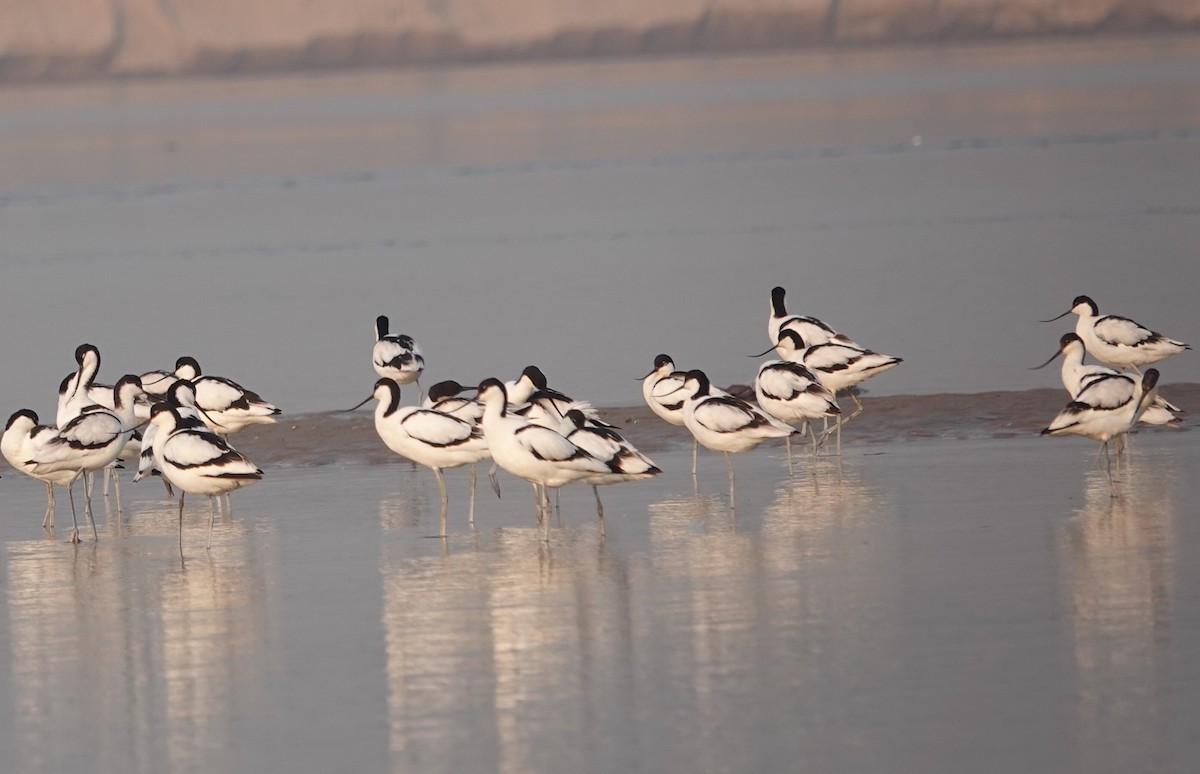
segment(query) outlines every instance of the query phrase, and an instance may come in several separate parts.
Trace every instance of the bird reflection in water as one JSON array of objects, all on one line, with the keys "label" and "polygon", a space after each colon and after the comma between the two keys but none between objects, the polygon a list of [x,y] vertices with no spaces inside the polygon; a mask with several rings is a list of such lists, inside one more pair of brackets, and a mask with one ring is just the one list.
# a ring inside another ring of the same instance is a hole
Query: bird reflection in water
[{"label": "bird reflection in water", "polygon": [[1114,497],[1103,471],[1093,470],[1087,475],[1084,504],[1061,529],[1059,543],[1066,578],[1064,608],[1069,619],[1078,684],[1079,754],[1092,757],[1090,770],[1110,769],[1115,760],[1134,753],[1116,748],[1113,740],[1126,739],[1131,729],[1137,729],[1137,735],[1152,739],[1172,721],[1173,663],[1175,656],[1170,629],[1175,556],[1172,552],[1173,534],[1180,510],[1171,493],[1177,472],[1172,454],[1127,454],[1120,497]]},{"label": "bird reflection in water", "polygon": [[[177,526],[173,510],[161,508],[147,511],[126,510],[130,538],[80,546],[64,553],[58,543],[42,540],[8,544],[6,593],[12,668],[5,692],[21,710],[14,718],[17,734],[30,739],[53,740],[69,728],[74,740],[58,761],[58,745],[43,743],[27,748],[39,750],[44,765],[26,765],[20,760],[7,761],[18,770],[69,770],[72,751],[85,747],[95,770],[122,770],[132,748],[148,770],[188,770],[203,762],[220,765],[219,751],[230,749],[231,718],[243,715],[257,700],[256,689],[272,671],[273,650],[265,579],[272,570],[262,562],[254,531],[242,531],[229,546],[221,545],[184,566],[145,561],[146,541],[173,542]],[[96,707],[111,708],[120,696],[122,711],[94,713]],[[126,741],[121,747],[107,743],[118,736]]]}]

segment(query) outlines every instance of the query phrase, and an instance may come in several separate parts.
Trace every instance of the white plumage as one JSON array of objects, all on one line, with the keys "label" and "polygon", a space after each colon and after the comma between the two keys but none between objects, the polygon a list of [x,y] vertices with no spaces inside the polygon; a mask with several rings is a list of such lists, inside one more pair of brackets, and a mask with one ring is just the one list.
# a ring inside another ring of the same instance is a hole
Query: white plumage
[{"label": "white plumage", "polygon": [[598,412],[591,404],[585,401],[578,401],[558,391],[548,387],[548,382],[543,372],[536,366],[526,366],[517,379],[504,384],[509,403],[509,411],[522,417],[531,423],[552,429],[559,429],[569,410],[576,409],[581,410],[591,423],[606,427],[613,427],[608,423],[603,421]]},{"label": "white plumage", "polygon": [[185,356],[178,359],[175,377],[192,382],[195,393],[195,404],[201,410],[205,423],[217,434],[225,436],[252,424],[274,424],[281,410],[258,394],[227,378],[203,375],[199,364],[194,357]]},{"label": "white plumage", "polygon": [[408,384],[418,381],[425,367],[425,362],[421,349],[412,337],[401,334],[390,334],[388,317],[381,315],[376,318],[376,339],[372,353],[372,361],[374,369],[380,377],[393,379],[399,384]]},{"label": "white plumage", "polygon": [[[1156,398],[1159,373],[1156,369],[1148,369],[1141,378],[1136,379],[1120,374],[1099,377],[1090,383],[1041,431],[1041,435],[1080,435],[1100,442],[1107,462],[1109,441],[1129,432],[1142,412]],[[1111,483],[1111,462],[1106,472]]]},{"label": "white plumage", "polygon": [[[17,470],[45,483],[47,491],[47,506],[42,524],[43,528],[54,529],[55,501],[53,485],[67,486],[75,480],[76,472],[69,469],[43,473],[35,472],[39,463],[48,460],[53,450],[51,442],[58,434],[58,428],[39,424],[38,414],[28,409],[21,409],[10,416],[0,443],[0,451],[8,462]],[[74,513],[73,495],[71,495],[72,509]]]},{"label": "white plumage", "polygon": [[[89,405],[59,430],[56,436],[48,440],[44,448],[45,457],[32,466],[32,470],[38,475],[71,470],[77,478],[93,471],[102,469],[113,463],[121,454],[135,429],[137,421],[134,415],[134,402],[142,393],[139,377],[127,374],[113,388],[115,409],[110,409],[97,405]],[[85,511],[95,533],[95,525],[91,515],[90,492],[86,492]],[[73,542],[78,540],[77,520],[71,538]]]},{"label": "white plumage", "polygon": [[[773,360],[765,363],[760,367],[754,382],[756,399],[760,407],[770,415],[789,425],[803,423],[807,427],[810,420],[840,416],[841,412],[833,392],[823,385],[817,376],[802,364],[783,360]],[[817,437],[813,432],[813,451],[817,450]],[[789,463],[791,458],[790,436],[788,442]]]},{"label": "white plumage", "polygon": [[[670,355],[660,354],[654,359],[654,368],[642,378],[642,392],[644,400],[654,414],[674,426],[684,426],[683,406],[688,392],[684,385],[686,374],[675,369],[675,365]],[[696,476],[698,442],[693,438],[692,475]]]},{"label": "white plumage", "polygon": [[529,481],[534,487],[540,517],[548,507],[547,488],[554,488],[598,474],[617,472],[613,467],[598,459],[568,439],[556,430],[536,425],[508,411],[508,397],[503,384],[495,379],[487,379],[480,383],[478,397],[485,407],[481,425],[494,461],[502,468],[513,475]]},{"label": "white plumage", "polygon": [[[181,417],[177,409],[161,403],[152,410],[152,421],[157,427],[154,449],[157,466],[168,481],[181,490],[179,508],[179,543],[182,556],[182,517],[186,492],[214,496],[222,495],[260,480],[264,474],[241,453],[229,446],[225,440],[209,430],[199,420]],[[212,504],[210,499],[210,542],[213,520]]]},{"label": "white plumage", "polygon": [[422,404],[426,408],[431,408],[477,425],[483,414],[484,406],[477,400],[462,394],[470,389],[453,380],[445,380],[430,387]]},{"label": "white plumage", "polygon": [[818,377],[822,384],[835,394],[894,367],[902,362],[901,358],[881,354],[852,345],[834,342],[811,345],[793,331],[783,330],[775,347],[782,359],[801,364]]},{"label": "white plumage", "polygon": [[[1074,398],[1085,388],[1096,381],[1121,374],[1117,371],[1104,365],[1084,363],[1086,348],[1081,338],[1076,333],[1068,333],[1061,336],[1059,352],[1046,361],[1040,368],[1047,365],[1060,355],[1064,358],[1061,370],[1061,380],[1069,395]],[[1157,395],[1141,414],[1138,421],[1144,424],[1174,426],[1180,425],[1182,410],[1165,399],[1161,395]]]},{"label": "white plumage", "polygon": [[567,439],[610,467],[612,472],[594,474],[581,479],[592,486],[599,516],[603,518],[603,506],[598,493],[598,486],[645,479],[658,475],[662,471],[649,458],[638,450],[612,427],[599,426],[590,422],[580,409],[570,409],[558,429]]},{"label": "white plumage", "polygon": [[1075,331],[1091,355],[1102,362],[1119,369],[1130,368],[1137,370],[1138,366],[1153,363],[1192,347],[1182,342],[1172,339],[1151,330],[1128,318],[1115,315],[1099,315],[1097,304],[1090,298],[1082,295],[1075,298],[1069,310],[1047,322],[1053,321],[1072,313],[1078,315]]},{"label": "white plumage", "polygon": [[676,426],[684,426],[683,407],[687,394],[684,384],[687,374],[676,370],[673,360],[667,354],[659,354],[654,361],[654,368],[642,378],[642,392],[644,400],[653,413],[665,421]]},{"label": "white plumage", "polygon": [[87,405],[100,405],[112,409],[112,387],[94,383],[100,364],[99,348],[87,343],[78,346],[75,351],[77,369],[63,379],[59,386],[56,423],[59,428],[63,427],[82,412]]},{"label": "white plumage", "polygon": [[[394,379],[382,378],[375,383],[373,396],[378,402],[374,417],[376,431],[389,449],[398,454],[432,469],[436,476],[441,497],[443,528],[448,501],[443,469],[471,465],[490,456],[488,445],[481,430],[473,422],[433,408],[400,405],[401,388]],[[475,476],[473,468],[470,483],[471,522],[473,520]]]},{"label": "white plumage", "polygon": [[699,443],[712,450],[728,453],[745,451],[753,448],[769,438],[783,438],[797,432],[795,428],[781,422],[748,403],[712,386],[703,371],[693,370],[686,373],[685,385],[688,395],[684,405],[685,425]]},{"label": "white plumage", "polygon": [[768,337],[772,344],[778,342],[780,334],[783,330],[793,330],[806,342],[812,345],[833,342],[859,347],[850,337],[838,332],[822,321],[816,318],[787,313],[784,288],[776,286],[771,293],[771,306],[767,326]]}]

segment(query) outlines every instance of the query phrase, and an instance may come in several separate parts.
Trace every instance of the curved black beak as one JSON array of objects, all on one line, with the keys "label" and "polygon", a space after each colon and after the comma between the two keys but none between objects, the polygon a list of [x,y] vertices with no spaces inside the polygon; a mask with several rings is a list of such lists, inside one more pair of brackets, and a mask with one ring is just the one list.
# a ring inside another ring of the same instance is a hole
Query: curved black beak
[{"label": "curved black beak", "polygon": [[346,412],[352,412],[364,405],[375,397],[373,393],[359,403],[353,407],[349,409],[343,410]]},{"label": "curved black beak", "polygon": [[1040,365],[1032,368],[1029,370],[1039,370],[1047,366],[1060,356],[1063,351],[1059,350],[1046,361]]},{"label": "curved black beak", "polygon": [[1056,321],[1069,314],[1071,314],[1071,310],[1069,310],[1055,317],[1048,320],[1041,320],[1040,322],[1046,323]]},{"label": "curved black beak", "polygon": [[771,353],[776,351],[776,346],[772,346],[772,347],[765,351],[761,353],[751,355],[747,355],[747,357],[755,358],[764,356]]}]

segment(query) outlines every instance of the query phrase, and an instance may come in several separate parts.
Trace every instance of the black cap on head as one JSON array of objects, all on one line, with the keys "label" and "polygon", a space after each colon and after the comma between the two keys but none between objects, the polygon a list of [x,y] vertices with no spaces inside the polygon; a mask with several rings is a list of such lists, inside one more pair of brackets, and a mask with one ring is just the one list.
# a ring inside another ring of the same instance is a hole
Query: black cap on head
[{"label": "black cap on head", "polygon": [[75,358],[77,362],[82,365],[86,353],[93,352],[99,360],[98,348],[97,348],[89,343],[85,343],[78,346],[75,351]]},{"label": "black cap on head", "polygon": [[200,366],[197,360],[190,356],[182,356],[177,359],[175,366],[176,371],[186,366],[192,368],[198,376],[202,373]]},{"label": "black cap on head", "polygon": [[465,388],[461,384],[454,380],[444,380],[433,385],[428,389],[427,394],[429,399],[434,402],[455,396],[462,392]]},{"label": "black cap on head", "polygon": [[537,366],[531,365],[522,370],[522,375],[528,377],[535,387],[542,390],[547,389],[547,380],[543,372]]},{"label": "black cap on head", "polygon": [[35,426],[39,421],[37,413],[29,409],[20,409],[12,414],[8,420],[5,428],[6,432],[19,418],[24,417],[29,418]]}]

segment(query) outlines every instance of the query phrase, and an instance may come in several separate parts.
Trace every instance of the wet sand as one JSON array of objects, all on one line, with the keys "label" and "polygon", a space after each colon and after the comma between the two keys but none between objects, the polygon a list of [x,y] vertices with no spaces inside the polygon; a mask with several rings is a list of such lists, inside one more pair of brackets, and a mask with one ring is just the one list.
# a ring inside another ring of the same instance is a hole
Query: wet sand
[{"label": "wet sand", "polygon": [[[852,449],[859,445],[944,440],[1010,439],[1036,436],[1068,402],[1063,389],[1048,389],[961,394],[863,396],[864,413],[844,429],[843,446]],[[277,425],[249,427],[237,436],[238,446],[252,456],[259,465],[286,467],[357,463],[384,464],[396,458],[374,434],[373,401],[353,414],[342,411],[315,412],[283,417]],[[691,444],[691,437],[685,428],[673,426],[659,419],[645,406],[599,408],[600,414],[647,454]],[[1160,393],[1186,409],[1200,406],[1200,383],[1164,384]],[[1180,428],[1145,428],[1149,432],[1180,432],[1196,426],[1195,413],[1185,415]],[[728,391],[753,399],[752,391],[745,385],[728,385]],[[852,411],[852,400],[843,397],[842,406]]]}]

